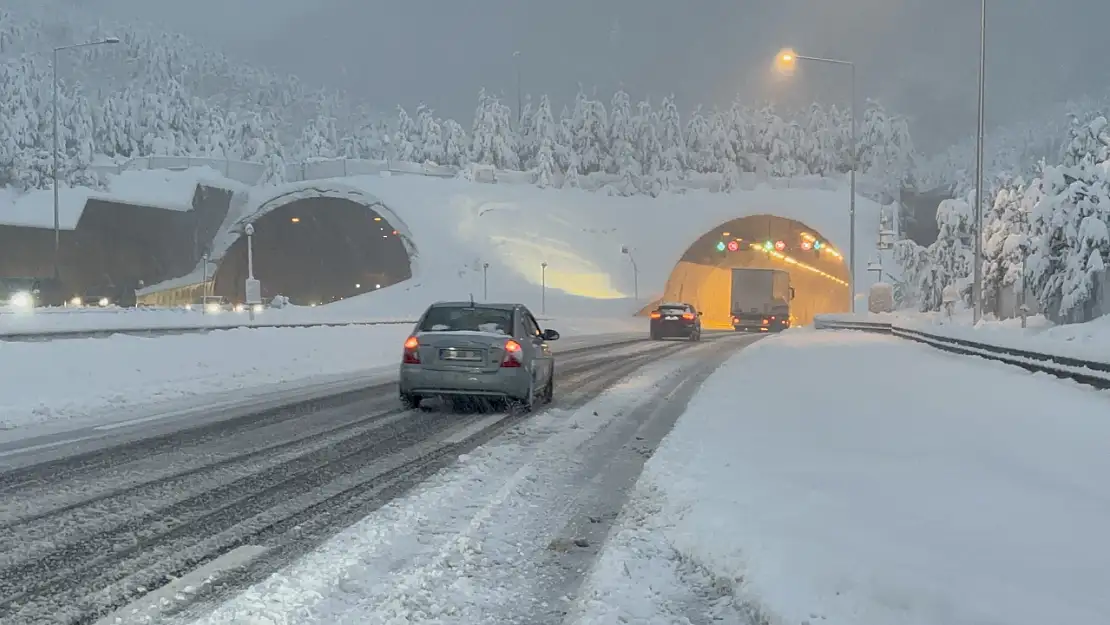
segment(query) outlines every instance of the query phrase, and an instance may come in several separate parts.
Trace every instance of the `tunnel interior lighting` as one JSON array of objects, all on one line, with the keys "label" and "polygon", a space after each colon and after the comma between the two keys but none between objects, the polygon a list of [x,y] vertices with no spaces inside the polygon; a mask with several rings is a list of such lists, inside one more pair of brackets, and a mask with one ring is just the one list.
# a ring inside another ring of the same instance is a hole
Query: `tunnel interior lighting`
[{"label": "tunnel interior lighting", "polygon": [[381,222],[382,220],[383,219],[379,216],[377,216],[372,219],[376,222]]},{"label": "tunnel interior lighting", "polygon": [[723,232],[722,235],[723,237],[727,237],[731,236],[731,233],[729,232]]},{"label": "tunnel interior lighting", "polygon": [[293,217],[290,219],[291,223],[298,223],[300,222],[300,218],[298,217]]}]

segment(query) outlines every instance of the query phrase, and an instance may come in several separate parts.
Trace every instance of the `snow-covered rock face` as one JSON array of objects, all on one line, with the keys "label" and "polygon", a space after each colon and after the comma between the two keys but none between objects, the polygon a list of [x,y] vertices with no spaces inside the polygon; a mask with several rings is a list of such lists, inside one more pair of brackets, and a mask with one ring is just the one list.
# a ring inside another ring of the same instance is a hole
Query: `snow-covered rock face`
[{"label": "snow-covered rock face", "polygon": [[[539,189],[531,185],[491,184],[417,176],[365,176],[290,184],[254,190],[240,222],[291,201],[315,195],[348,198],[374,208],[399,231],[413,257],[413,279],[329,306],[418,314],[432,301],[469,298],[521,302],[561,314],[632,314],[643,303],[659,296],[673,268],[692,243],[725,222],[750,215],[770,214],[800,221],[828,237],[834,246],[846,251],[848,237],[847,192],[825,190],[764,187],[724,194],[699,191],[650,197],[617,197],[575,189]],[[864,250],[871,248],[878,228],[879,206],[862,199],[857,200],[857,244]],[[234,226],[217,239],[214,249],[227,249],[235,239]],[[864,281],[865,263],[860,263],[857,281]],[[638,289],[640,302],[630,301]]]}]

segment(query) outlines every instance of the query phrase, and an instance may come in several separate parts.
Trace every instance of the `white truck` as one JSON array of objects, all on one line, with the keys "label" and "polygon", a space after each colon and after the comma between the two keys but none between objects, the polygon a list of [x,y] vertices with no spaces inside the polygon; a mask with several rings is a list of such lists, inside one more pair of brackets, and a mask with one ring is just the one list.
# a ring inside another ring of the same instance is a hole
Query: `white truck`
[{"label": "white truck", "polygon": [[730,308],[733,328],[737,331],[764,332],[777,332],[790,327],[790,303],[796,293],[790,283],[790,277],[787,271],[775,269],[761,269],[733,268],[732,273],[730,299]]}]

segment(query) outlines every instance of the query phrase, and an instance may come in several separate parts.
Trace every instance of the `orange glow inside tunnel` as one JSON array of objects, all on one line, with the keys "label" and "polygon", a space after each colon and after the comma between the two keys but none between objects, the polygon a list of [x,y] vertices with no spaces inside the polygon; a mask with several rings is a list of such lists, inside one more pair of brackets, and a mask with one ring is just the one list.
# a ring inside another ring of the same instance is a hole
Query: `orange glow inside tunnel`
[{"label": "orange glow inside tunnel", "polygon": [[[666,283],[661,301],[688,302],[704,313],[703,326],[708,329],[731,329],[731,295],[732,268],[781,269],[789,272],[791,285],[795,290],[795,298],[791,303],[792,325],[809,325],[817,314],[847,312],[851,306],[847,270],[842,257],[832,246],[825,246],[819,255],[811,250],[813,240],[825,240],[801,222],[765,215],[734,220],[700,238],[676,265]],[[791,246],[782,251],[767,249],[764,242],[769,241],[791,241]],[[716,247],[721,242],[734,240],[740,242],[721,252]]]}]

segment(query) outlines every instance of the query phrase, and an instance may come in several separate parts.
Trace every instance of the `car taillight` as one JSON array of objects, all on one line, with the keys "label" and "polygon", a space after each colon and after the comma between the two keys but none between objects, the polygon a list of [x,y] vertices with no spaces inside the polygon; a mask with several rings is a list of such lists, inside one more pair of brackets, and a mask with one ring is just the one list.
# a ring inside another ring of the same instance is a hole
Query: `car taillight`
[{"label": "car taillight", "polygon": [[654,311],[650,313],[650,318],[653,319],[657,319],[661,318],[661,314],[657,311]]},{"label": "car taillight", "polygon": [[419,340],[414,336],[407,338],[404,344],[403,359],[403,364],[420,364],[419,347]]},{"label": "car taillight", "polygon": [[695,317],[695,315],[691,313],[684,313],[681,317],[685,320],[693,320]]},{"label": "car taillight", "polygon": [[501,367],[522,367],[522,349],[519,343],[513,340],[507,340],[504,347],[505,354],[501,363]]}]

